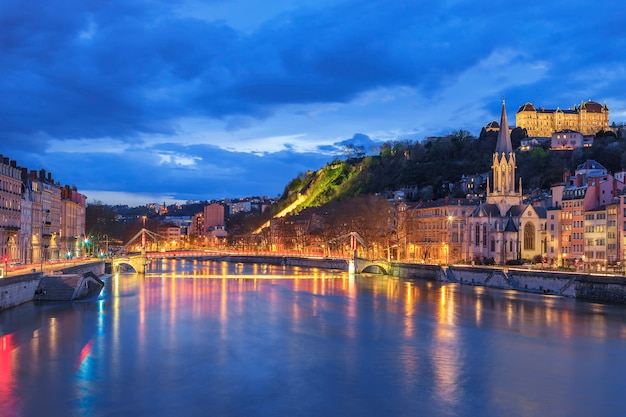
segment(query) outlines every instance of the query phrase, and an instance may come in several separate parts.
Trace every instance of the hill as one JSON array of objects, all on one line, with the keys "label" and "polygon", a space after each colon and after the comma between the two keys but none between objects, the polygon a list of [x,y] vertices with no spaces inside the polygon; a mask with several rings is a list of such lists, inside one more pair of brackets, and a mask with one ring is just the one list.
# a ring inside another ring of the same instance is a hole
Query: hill
[{"label": "hill", "polygon": [[[462,130],[443,137],[433,137],[417,142],[400,141],[383,143],[378,155],[332,161],[321,169],[303,173],[289,182],[277,204],[261,220],[255,218],[253,231],[272,217],[299,213],[305,208],[322,206],[334,201],[366,195],[389,193],[404,189],[407,200],[431,200],[447,196],[464,197],[463,193],[457,185],[462,176],[490,171],[497,132],[482,132],[478,138]],[[593,147],[571,151],[551,151],[547,148],[539,147],[529,152],[517,152],[518,174],[522,179],[524,189],[548,190],[551,185],[562,181],[564,169],[574,173],[575,167],[588,159],[594,159],[603,165],[611,172],[621,171],[626,165],[626,142],[610,132],[599,132]],[[513,130],[512,137],[514,147],[518,147],[524,136],[523,132]]]}]

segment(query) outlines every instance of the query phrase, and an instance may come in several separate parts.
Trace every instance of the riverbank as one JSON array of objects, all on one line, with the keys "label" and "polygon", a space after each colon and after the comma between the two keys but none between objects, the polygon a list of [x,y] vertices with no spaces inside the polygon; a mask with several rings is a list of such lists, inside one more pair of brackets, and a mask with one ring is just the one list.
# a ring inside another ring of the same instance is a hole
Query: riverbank
[{"label": "riverbank", "polygon": [[52,300],[69,301],[88,297],[100,291],[104,285],[100,277],[104,276],[104,262],[99,261],[80,264],[58,269],[47,275],[42,272],[32,272],[0,279],[0,311],[28,302],[38,300]]},{"label": "riverbank", "polygon": [[[465,266],[461,265],[447,266],[393,262],[382,266],[386,267],[388,275],[405,279],[422,279],[519,291],[548,295],[555,295],[589,301],[626,304],[626,277],[616,275],[596,274],[502,267]],[[224,260],[231,262],[254,263],[264,263],[278,265],[348,270],[348,263],[345,259],[326,258],[286,257],[252,256],[235,256],[225,257]]]}]

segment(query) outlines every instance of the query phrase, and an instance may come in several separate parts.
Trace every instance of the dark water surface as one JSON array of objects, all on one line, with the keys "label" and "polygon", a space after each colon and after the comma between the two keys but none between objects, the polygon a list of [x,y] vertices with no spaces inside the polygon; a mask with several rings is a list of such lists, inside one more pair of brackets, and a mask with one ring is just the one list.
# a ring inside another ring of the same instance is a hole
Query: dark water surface
[{"label": "dark water surface", "polygon": [[0,417],[23,416],[499,416],[626,416],[626,307],[482,288],[372,276],[349,277],[345,273],[254,265],[168,261],[146,276],[113,275],[98,300],[73,303],[30,303],[0,313]]}]

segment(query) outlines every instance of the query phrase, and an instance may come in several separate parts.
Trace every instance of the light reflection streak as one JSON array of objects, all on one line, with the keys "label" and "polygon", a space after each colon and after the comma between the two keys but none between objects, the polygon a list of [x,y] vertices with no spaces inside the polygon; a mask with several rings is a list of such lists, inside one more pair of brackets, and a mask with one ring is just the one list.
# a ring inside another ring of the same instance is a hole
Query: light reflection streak
[{"label": "light reflection streak", "polygon": [[415,312],[415,302],[413,298],[412,285],[408,282],[404,282],[404,292],[405,296],[404,303],[404,324],[403,333],[406,338],[412,338],[415,334],[414,316]]},{"label": "light reflection streak", "polygon": [[55,360],[58,356],[58,336],[56,324],[56,317],[50,317],[49,320],[49,327],[50,337],[49,335],[50,343],[49,348],[50,356]]},{"label": "light reflection streak", "polygon": [[438,320],[438,326],[435,328],[431,355],[433,361],[435,392],[440,401],[452,410],[460,406],[459,400],[463,395],[459,390],[461,389],[459,381],[459,368],[462,367],[460,350],[458,338],[458,329],[456,325],[456,310],[455,291],[450,289],[444,284],[440,289]]},{"label": "light reflection streak", "polygon": [[15,392],[15,386],[14,369],[18,359],[13,334],[5,334],[0,339],[0,410],[9,415],[18,415],[17,411],[19,407],[19,402],[18,397]]}]

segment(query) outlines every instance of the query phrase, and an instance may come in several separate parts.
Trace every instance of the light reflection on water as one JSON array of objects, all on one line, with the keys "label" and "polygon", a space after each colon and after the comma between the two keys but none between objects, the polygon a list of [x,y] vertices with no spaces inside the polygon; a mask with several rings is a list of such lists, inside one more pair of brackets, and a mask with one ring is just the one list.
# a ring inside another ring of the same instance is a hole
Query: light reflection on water
[{"label": "light reflection on water", "polygon": [[111,277],[99,299],[77,303],[28,304],[0,313],[0,408],[2,416],[126,416],[214,415],[363,416],[513,416],[546,415],[554,416],[621,415],[625,401],[626,307],[600,305],[559,298],[464,286],[372,276],[350,277],[343,272],[276,266],[183,261],[158,261],[146,276],[126,275]]}]

